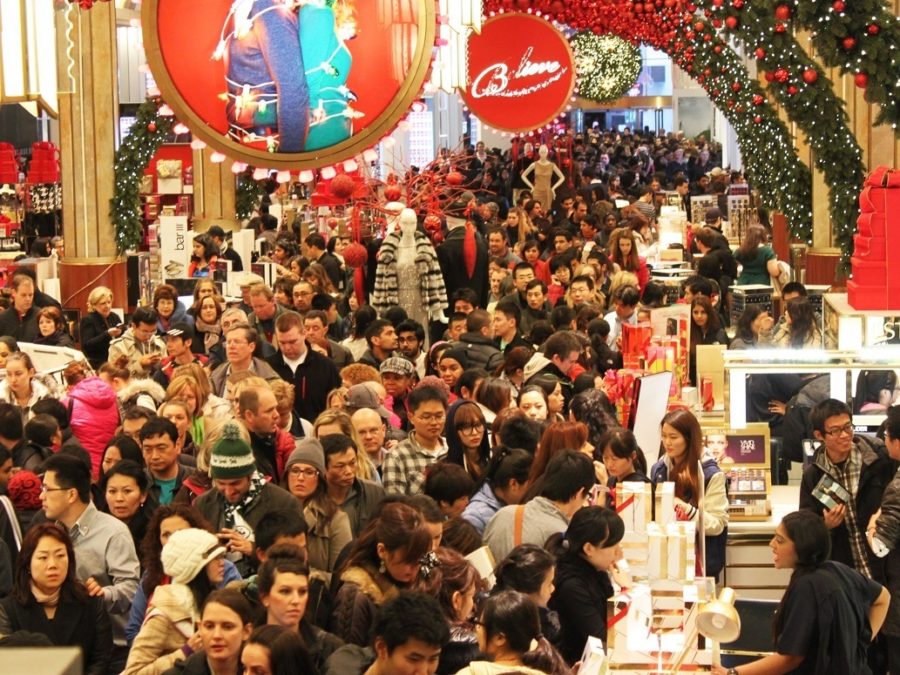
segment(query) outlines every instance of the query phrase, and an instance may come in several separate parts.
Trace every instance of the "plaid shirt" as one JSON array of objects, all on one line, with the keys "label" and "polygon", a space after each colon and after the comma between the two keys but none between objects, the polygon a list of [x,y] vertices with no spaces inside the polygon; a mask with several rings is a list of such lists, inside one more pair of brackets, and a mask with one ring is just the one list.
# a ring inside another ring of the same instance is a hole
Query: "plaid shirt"
[{"label": "plaid shirt", "polygon": [[447,452],[447,446],[444,439],[440,438],[440,447],[437,451],[429,452],[422,448],[415,439],[415,432],[411,431],[408,437],[387,454],[382,465],[382,476],[384,489],[389,494],[414,495],[422,493],[425,479],[425,473],[428,467],[446,456]]},{"label": "plaid shirt", "polygon": [[871,579],[872,575],[869,565],[865,537],[865,523],[862,528],[857,520],[856,507],[856,502],[862,467],[862,456],[858,445],[854,442],[848,459],[840,464],[833,463],[823,451],[821,456],[823,468],[836,479],[852,496],[851,500],[846,504],[845,519],[856,569],[865,576]]}]

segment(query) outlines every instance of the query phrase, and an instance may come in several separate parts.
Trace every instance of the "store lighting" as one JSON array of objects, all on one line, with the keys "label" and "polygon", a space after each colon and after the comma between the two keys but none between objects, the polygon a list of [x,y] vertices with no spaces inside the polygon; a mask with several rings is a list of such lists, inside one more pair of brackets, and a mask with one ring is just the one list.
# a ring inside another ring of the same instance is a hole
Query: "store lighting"
[{"label": "store lighting", "polygon": [[304,184],[308,184],[314,182],[314,173],[310,170],[304,170],[299,173],[298,181]]},{"label": "store lighting", "polygon": [[197,151],[203,150],[207,147],[206,143],[200,139],[193,139],[190,144],[191,149]]},{"label": "store lighting", "polygon": [[255,168],[253,174],[253,179],[257,181],[264,180],[268,178],[269,173],[268,169],[264,168]]},{"label": "store lighting", "polygon": [[182,123],[177,123],[173,128],[173,132],[177,135],[182,135],[190,133],[190,129],[186,125]]},{"label": "store lighting", "polygon": [[276,183],[282,184],[289,183],[291,179],[291,175],[290,171],[285,170],[277,171],[276,178]]},{"label": "store lighting", "polygon": [[[3,0],[0,4],[0,104],[19,103],[37,117],[39,108],[54,117],[58,116],[56,26],[53,0]],[[65,11],[72,11],[71,7]]]},{"label": "store lighting", "polygon": [[248,164],[238,161],[233,161],[231,168],[232,173],[239,174],[246,170]]},{"label": "store lighting", "polygon": [[343,163],[343,167],[346,172],[350,173],[354,172],[358,170],[358,163],[352,158],[347,160]]},{"label": "store lighting", "polygon": [[439,0],[439,19],[436,54],[432,72],[432,85],[451,94],[458,88],[464,88],[467,84],[467,43],[470,30],[480,33],[482,24],[482,0]]},{"label": "store lighting", "polygon": [[370,147],[363,152],[363,158],[367,163],[371,163],[377,161],[378,157],[378,152]]},{"label": "store lighting", "polygon": [[222,163],[226,160],[226,156],[222,153],[217,152],[213,152],[210,156],[210,162],[213,163],[218,164]]},{"label": "store lighting", "polygon": [[321,177],[326,180],[332,180],[336,175],[336,170],[331,166],[326,166],[320,170]]}]

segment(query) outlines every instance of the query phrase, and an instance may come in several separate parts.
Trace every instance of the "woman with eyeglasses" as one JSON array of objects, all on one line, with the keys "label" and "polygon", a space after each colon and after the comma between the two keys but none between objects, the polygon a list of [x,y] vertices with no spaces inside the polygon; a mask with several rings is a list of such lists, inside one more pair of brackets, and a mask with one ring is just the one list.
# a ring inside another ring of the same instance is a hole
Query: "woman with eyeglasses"
[{"label": "woman with eyeglasses", "polygon": [[491,454],[486,422],[483,412],[478,404],[469,400],[459,400],[452,404],[448,410],[445,429],[448,448],[448,453],[445,461],[457,464],[465,468],[474,481],[480,480],[487,469]]},{"label": "woman with eyeglasses", "polygon": [[326,573],[328,584],[340,553],[353,538],[349,518],[327,494],[325,459],[322,445],[317,439],[305,438],[297,443],[296,448],[287,460],[283,477],[283,486],[300,501],[309,528],[307,535],[307,557],[310,567]]},{"label": "woman with eyeglasses", "polygon": [[203,648],[202,636],[197,629],[200,618],[200,610],[209,594],[223,581],[226,549],[215,535],[202,529],[190,528],[173,532],[162,550],[161,557],[164,571],[173,581],[169,584],[157,587],[153,592],[144,621],[131,647],[123,675],[161,673],[174,666],[176,662]]},{"label": "woman with eyeglasses", "polygon": [[112,639],[109,617],[103,606],[102,597],[91,597],[77,577],[73,544],[64,529],[55,523],[43,522],[33,526],[25,536],[17,559],[12,593],[0,602],[0,636],[8,636],[18,631],[28,631],[45,635],[56,646],[76,646],[81,649],[83,673],[87,675],[106,675],[112,651]]}]

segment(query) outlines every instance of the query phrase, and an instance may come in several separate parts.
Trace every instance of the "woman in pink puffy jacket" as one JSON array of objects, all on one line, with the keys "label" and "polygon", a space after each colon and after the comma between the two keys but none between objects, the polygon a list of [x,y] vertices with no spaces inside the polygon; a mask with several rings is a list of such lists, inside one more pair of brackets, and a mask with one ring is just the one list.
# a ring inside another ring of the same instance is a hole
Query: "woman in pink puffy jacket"
[{"label": "woman in pink puffy jacket", "polygon": [[70,427],[74,435],[91,456],[93,478],[97,477],[104,450],[107,444],[115,435],[120,419],[116,393],[111,386],[97,376],[89,375],[87,364],[80,362],[71,362],[65,370],[64,375],[68,388],[67,394],[61,401],[68,407],[70,415]]}]

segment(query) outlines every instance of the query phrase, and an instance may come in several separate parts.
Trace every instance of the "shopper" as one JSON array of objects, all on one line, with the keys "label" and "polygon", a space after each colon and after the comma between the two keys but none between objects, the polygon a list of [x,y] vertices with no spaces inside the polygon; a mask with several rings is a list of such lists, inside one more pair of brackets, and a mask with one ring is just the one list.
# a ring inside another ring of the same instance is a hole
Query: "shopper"
[{"label": "shopper", "polygon": [[831,541],[826,522],[818,515],[809,511],[798,511],[786,515],[776,529],[770,544],[775,569],[793,569],[790,581],[774,616],[773,633],[775,644],[774,653],[755,662],[727,670],[721,667],[714,667],[713,672],[719,675],[750,673],[868,673],[867,654],[870,644],[883,625],[891,599],[888,590],[842,563],[830,561]]},{"label": "shopper", "polygon": [[14,405],[19,411],[22,416],[23,422],[27,422],[33,415],[31,408],[36,402],[44,398],[52,397],[53,393],[48,388],[40,379],[36,377],[36,372],[30,356],[24,352],[15,352],[8,357],[6,363],[6,377],[0,384],[0,400]]},{"label": "shopper", "polygon": [[207,355],[211,349],[223,340],[221,321],[223,307],[218,296],[209,295],[197,299],[189,312],[194,316],[194,323],[195,337],[191,344],[191,349],[196,353]]},{"label": "shopper", "polygon": [[[557,552],[558,560],[554,582],[555,589],[549,606],[557,612],[560,620],[559,649],[566,661],[574,665],[580,658],[589,636],[600,638],[606,645],[607,629],[607,602],[615,594],[611,578],[616,573],[614,565],[624,557],[620,543],[624,535],[624,522],[613,510],[597,506],[586,506],[575,513],[564,535],[557,535],[549,546]],[[623,582],[624,577],[618,577],[619,585],[630,585]]]},{"label": "shopper", "polygon": [[97,376],[89,376],[89,371],[83,362],[71,362],[67,367],[64,374],[70,387],[66,395],[62,400],[67,409],[72,433],[84,449],[90,454],[92,462],[92,474],[97,476],[100,466],[101,456],[107,443],[114,437],[120,421],[116,392],[110,385]]},{"label": "shopper", "polygon": [[504,505],[519,504],[527,491],[529,474],[533,459],[531,454],[521,449],[512,449],[505,446],[494,447],[493,455],[480,484],[471,498],[461,517],[471,524],[481,536],[489,521]]},{"label": "shopper", "polygon": [[100,510],[110,514],[128,526],[136,551],[145,535],[155,504],[147,501],[149,485],[148,477],[142,465],[129,460],[120,460],[106,472],[100,486],[103,493],[103,501]]},{"label": "shopper", "polygon": [[516,591],[527,596],[537,605],[540,617],[542,635],[555,645],[560,637],[560,624],[558,614],[548,606],[555,589],[556,557],[541,546],[530,544],[523,544],[513,549],[504,559],[500,561],[494,571],[496,582],[492,590],[494,594],[504,591]]},{"label": "shopper", "polygon": [[447,414],[445,432],[448,449],[446,461],[462,466],[469,474],[473,480],[479,480],[486,470],[490,457],[490,448],[485,417],[479,405],[472,401],[460,400],[450,406]]},{"label": "shopper", "polygon": [[200,610],[207,597],[224,578],[224,558],[227,551],[215,535],[201,529],[190,528],[173,532],[162,550],[161,557],[164,571],[172,583],[156,588],[150,601],[147,614],[131,648],[123,675],[162,673],[173,666],[178,659],[189,656],[203,647],[202,636],[196,629],[200,616]]},{"label": "shopper", "polygon": [[[665,455],[652,466],[650,473],[651,482],[657,484],[668,481],[674,482],[675,512],[677,519],[700,523],[699,515],[701,506],[703,510],[702,531],[697,535],[706,537],[705,576],[717,577],[725,565],[725,544],[727,539],[728,509],[725,474],[720,470],[715,460],[710,458],[702,461],[702,431],[696,416],[685,410],[673,410],[664,417],[662,423],[662,445]],[[703,504],[700,503],[700,484],[703,480]]]},{"label": "shopper", "polygon": [[241,654],[241,662],[244,674],[296,675],[300,673],[307,675],[318,675],[319,671],[314,665],[308,649],[302,638],[298,633],[276,625],[265,625],[254,629]]},{"label": "shopper", "polygon": [[409,419],[413,429],[409,434],[408,438],[398,444],[386,458],[382,468],[385,491],[390,494],[416,495],[420,493],[424,484],[425,472],[429,465],[443,458],[447,452],[447,446],[442,434],[444,430],[448,403],[443,391],[435,387],[420,385],[411,392],[408,399]]},{"label": "shopper", "polygon": [[193,318],[187,314],[187,309],[179,298],[177,289],[169,284],[161,284],[154,290],[152,307],[158,315],[157,330],[157,335],[164,337],[175,324],[186,322],[193,327]]},{"label": "shopper", "polygon": [[736,260],[742,267],[736,282],[737,286],[756,284],[771,285],[771,277],[778,277],[780,273],[777,257],[768,241],[768,235],[763,225],[751,225],[746,228],[743,240],[734,256]]},{"label": "shopper", "polygon": [[595,469],[598,468],[596,462],[602,462],[603,468],[607,476],[605,484],[609,489],[606,506],[615,507],[615,489],[618,484],[624,482],[651,482],[647,475],[648,469],[645,455],[638,445],[633,432],[625,429],[613,429],[606,433],[601,439],[594,451]]},{"label": "shopper", "polygon": [[68,332],[65,320],[60,309],[54,306],[48,306],[38,310],[37,316],[38,334],[35,338],[34,343],[43,345],[75,349],[75,344]]},{"label": "shopper", "polygon": [[120,337],[124,329],[122,325],[122,318],[116,313],[111,311],[113,299],[112,291],[103,285],[94,288],[88,296],[87,305],[87,314],[81,319],[80,328],[81,348],[93,369],[97,369],[108,360],[110,342],[114,339]]},{"label": "shopper", "polygon": [[420,560],[432,547],[432,537],[420,512],[409,506],[399,503],[389,503],[383,507],[379,516],[368,525],[355,542],[339,575],[341,586],[335,599],[332,628],[346,642],[361,645],[367,644],[371,620],[376,608],[402,589],[409,587],[418,579]]}]

